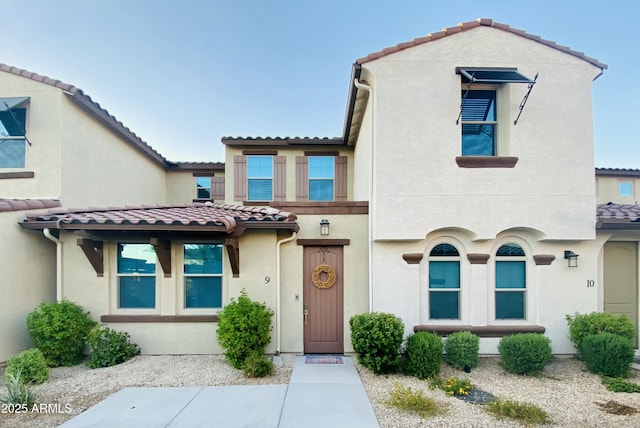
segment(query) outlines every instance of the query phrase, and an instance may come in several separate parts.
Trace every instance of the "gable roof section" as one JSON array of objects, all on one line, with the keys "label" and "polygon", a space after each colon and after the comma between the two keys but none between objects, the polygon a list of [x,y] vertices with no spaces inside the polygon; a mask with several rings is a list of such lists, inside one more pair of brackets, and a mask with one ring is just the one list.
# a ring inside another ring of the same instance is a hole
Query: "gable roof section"
[{"label": "gable roof section", "polygon": [[232,137],[226,136],[221,139],[222,143],[228,146],[260,146],[264,147],[283,146],[317,145],[324,146],[328,146],[343,145],[343,140],[339,137],[330,138],[326,137],[271,137]]},{"label": "gable roof section", "polygon": [[596,177],[619,177],[640,178],[640,169],[611,168],[596,168],[595,173]]},{"label": "gable roof section", "polygon": [[582,52],[577,51],[565,46],[559,45],[552,41],[544,39],[539,36],[526,33],[525,31],[513,28],[508,25],[495,22],[491,19],[483,18],[476,19],[478,20],[461,23],[454,27],[443,28],[440,32],[430,33],[427,36],[414,39],[411,41],[398,44],[370,54],[365,57],[356,60],[356,64],[363,64],[399,51],[443,38],[458,33],[466,31],[482,26],[487,26],[514,34],[528,39],[576,57],[592,64],[602,69],[609,68],[606,64],[602,63],[595,59],[587,56]]},{"label": "gable roof section", "polygon": [[597,207],[597,229],[640,229],[640,205],[620,204],[610,202],[606,204],[599,204]]},{"label": "gable roof section", "polygon": [[167,168],[167,160],[154,149],[118,120],[99,104],[93,100],[80,89],[72,85],[44,76],[26,70],[0,63],[0,70],[12,74],[55,87],[61,90],[82,108],[93,116],[106,127],[121,137],[128,143],[148,158],[157,164],[163,167]]},{"label": "gable roof section", "polygon": [[26,229],[41,229],[48,228],[70,230],[135,231],[206,231],[231,233],[239,229],[279,229],[298,230],[295,214],[267,207],[247,207],[209,203],[195,203],[193,204],[148,206],[76,210],[62,210],[28,215],[19,225]]}]

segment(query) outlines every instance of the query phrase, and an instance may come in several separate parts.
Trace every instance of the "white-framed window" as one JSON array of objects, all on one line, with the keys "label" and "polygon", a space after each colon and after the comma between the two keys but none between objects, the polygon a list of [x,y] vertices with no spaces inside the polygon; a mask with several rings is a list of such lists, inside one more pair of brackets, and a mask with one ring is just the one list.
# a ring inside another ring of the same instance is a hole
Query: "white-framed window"
[{"label": "white-framed window", "polygon": [[495,320],[525,320],[527,311],[526,304],[527,278],[526,256],[524,250],[519,245],[512,243],[508,243],[503,245],[497,250],[495,260]]},{"label": "white-framed window", "polygon": [[217,309],[222,308],[223,260],[223,252],[221,244],[209,243],[185,243],[183,246],[183,295],[184,309]]},{"label": "white-framed window", "polygon": [[0,99],[0,168],[25,168],[26,164],[26,108],[6,108],[5,101],[10,99]]},{"label": "white-framed window", "polygon": [[117,243],[117,305],[118,309],[152,309],[156,308],[156,254],[151,244],[131,243]]},{"label": "white-framed window", "polygon": [[437,245],[430,251],[428,264],[429,268],[429,319],[460,319],[460,255],[457,249],[453,245],[446,243],[442,243]]},{"label": "white-framed window", "polygon": [[308,156],[308,163],[309,197],[309,201],[334,201],[335,166],[335,158],[332,156]]},{"label": "white-framed window", "polygon": [[247,182],[248,200],[253,201],[269,201],[273,200],[273,156],[263,155],[252,155],[247,157]]},{"label": "white-framed window", "polygon": [[619,196],[624,197],[629,197],[633,196],[634,189],[633,188],[633,181],[627,180],[621,180],[619,181],[618,182],[618,192]]}]

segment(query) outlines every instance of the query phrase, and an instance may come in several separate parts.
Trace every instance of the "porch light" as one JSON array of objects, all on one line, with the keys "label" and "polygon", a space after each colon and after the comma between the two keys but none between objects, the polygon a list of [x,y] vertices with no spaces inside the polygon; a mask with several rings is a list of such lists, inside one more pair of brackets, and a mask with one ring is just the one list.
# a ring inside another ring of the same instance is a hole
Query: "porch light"
[{"label": "porch light", "polygon": [[330,222],[326,219],[322,219],[320,223],[320,235],[323,236],[328,236],[329,234],[329,230]]},{"label": "porch light", "polygon": [[564,258],[568,260],[568,267],[576,267],[578,266],[577,261],[579,255],[570,250],[565,250],[564,253]]}]

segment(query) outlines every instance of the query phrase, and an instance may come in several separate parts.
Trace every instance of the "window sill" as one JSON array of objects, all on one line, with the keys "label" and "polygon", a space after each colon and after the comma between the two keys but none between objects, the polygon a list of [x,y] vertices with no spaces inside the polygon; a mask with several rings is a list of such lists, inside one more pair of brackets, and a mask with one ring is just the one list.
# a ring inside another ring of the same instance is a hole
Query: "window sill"
[{"label": "window sill", "polygon": [[514,167],[518,161],[518,157],[504,156],[457,156],[456,161],[457,165],[462,168],[514,168]]},{"label": "window sill", "polygon": [[101,315],[101,322],[108,323],[147,323],[170,322],[174,323],[177,322],[198,323],[205,322],[218,322],[218,315]]},{"label": "window sill", "polygon": [[536,325],[527,325],[481,326],[459,325],[416,325],[414,328],[414,332],[426,331],[435,333],[440,336],[446,336],[453,333],[461,331],[468,331],[480,337],[502,337],[518,333],[539,333],[541,334],[545,332],[545,327]]},{"label": "window sill", "polygon": [[26,178],[34,178],[35,175],[33,171],[20,171],[16,172],[0,172],[0,179],[7,179]]}]

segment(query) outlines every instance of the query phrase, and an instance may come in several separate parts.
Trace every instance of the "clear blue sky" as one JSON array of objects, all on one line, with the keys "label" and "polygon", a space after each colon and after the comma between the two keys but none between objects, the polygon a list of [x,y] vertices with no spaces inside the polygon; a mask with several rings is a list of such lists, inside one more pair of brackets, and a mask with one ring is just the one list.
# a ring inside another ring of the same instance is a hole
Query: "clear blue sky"
[{"label": "clear blue sky", "polygon": [[351,67],[357,57],[479,17],[486,17],[580,51],[610,66],[593,84],[596,167],[640,168],[640,139],[637,131],[640,118],[640,0],[518,0],[405,0],[367,1],[325,0],[57,0],[0,0],[3,34],[0,62],[67,82],[80,88],[171,161],[223,161],[222,136],[341,136]]}]

